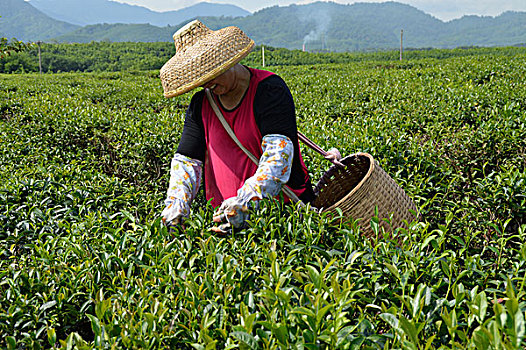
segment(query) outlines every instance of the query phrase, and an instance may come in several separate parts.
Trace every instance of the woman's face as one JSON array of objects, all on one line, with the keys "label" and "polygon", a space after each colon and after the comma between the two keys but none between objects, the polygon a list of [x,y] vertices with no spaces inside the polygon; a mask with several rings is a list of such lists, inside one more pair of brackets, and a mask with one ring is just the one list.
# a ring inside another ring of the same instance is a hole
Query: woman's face
[{"label": "woman's face", "polygon": [[235,74],[233,69],[231,68],[224,73],[203,85],[201,87],[210,89],[210,91],[219,96],[223,95],[229,92],[234,89],[235,85]]}]

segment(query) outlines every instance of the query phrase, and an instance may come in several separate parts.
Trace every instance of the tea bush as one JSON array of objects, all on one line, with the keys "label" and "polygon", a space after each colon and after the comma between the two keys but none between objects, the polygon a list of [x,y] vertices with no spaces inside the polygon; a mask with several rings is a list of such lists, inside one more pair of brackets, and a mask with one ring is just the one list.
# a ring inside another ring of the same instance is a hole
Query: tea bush
[{"label": "tea bush", "polygon": [[[252,216],[247,228],[224,237],[210,233],[212,209],[200,193],[184,231],[168,232],[159,219],[168,179],[169,162],[178,142],[189,94],[170,100],[163,99],[157,71],[39,75],[0,75],[0,256],[0,324],[2,348],[148,348],[243,349],[308,348],[516,349],[524,347],[526,263],[526,174],[525,170],[526,130],[525,53],[503,55],[420,59],[399,62],[378,60],[341,64],[270,67],[288,82],[296,102],[299,129],[325,149],[335,146],[345,155],[359,151],[370,152],[416,202],[422,217],[408,228],[384,233],[375,218],[370,224],[376,235],[370,240],[361,237],[356,221],[344,222],[306,209],[267,200]],[[327,169],[328,163],[306,147],[302,154],[315,180]]]}]

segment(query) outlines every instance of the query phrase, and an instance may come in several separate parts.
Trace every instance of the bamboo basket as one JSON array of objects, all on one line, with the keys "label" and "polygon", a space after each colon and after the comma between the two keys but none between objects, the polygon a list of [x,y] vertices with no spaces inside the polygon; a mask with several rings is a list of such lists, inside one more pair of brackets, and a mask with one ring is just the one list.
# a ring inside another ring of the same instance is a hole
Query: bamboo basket
[{"label": "bamboo basket", "polygon": [[[360,229],[362,234],[369,238],[374,235],[370,222],[375,214],[375,208],[378,207],[378,217],[380,221],[380,226],[384,228],[386,232],[390,232],[396,228],[406,226],[405,222],[409,223],[415,220],[416,206],[403,190],[396,183],[379,165],[369,153],[356,153],[340,160],[346,167],[334,165],[329,168],[320,179],[315,187],[316,198],[313,202],[313,206],[320,209],[324,212],[329,212],[337,214],[337,208],[341,210],[344,216],[359,220]],[[391,218],[390,223],[385,222],[384,218]]]}]

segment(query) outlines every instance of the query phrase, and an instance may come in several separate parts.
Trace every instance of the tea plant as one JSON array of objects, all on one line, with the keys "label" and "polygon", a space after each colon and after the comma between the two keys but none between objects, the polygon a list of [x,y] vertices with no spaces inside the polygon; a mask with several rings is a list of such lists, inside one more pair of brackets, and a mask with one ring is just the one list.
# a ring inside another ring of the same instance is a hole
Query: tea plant
[{"label": "tea plant", "polygon": [[[382,231],[376,218],[370,224],[376,234],[371,240],[361,236],[357,221],[343,221],[303,208],[267,201],[252,215],[247,228],[225,236],[211,234],[212,209],[200,193],[184,231],[168,232],[159,219],[168,179],[169,161],[177,145],[189,94],[170,100],[163,99],[157,71],[145,72],[0,76],[0,293],[0,331],[2,348],[73,348],[316,349],[397,348],[428,349],[516,349],[524,347],[526,301],[526,175],[525,171],[526,117],[525,54],[417,59],[404,62],[376,61],[310,66],[271,67],[289,83],[296,102],[299,129],[325,149],[336,146],[345,154],[369,151],[418,204],[420,220],[392,233]],[[302,150],[313,179],[317,180],[329,164],[309,149]]]}]

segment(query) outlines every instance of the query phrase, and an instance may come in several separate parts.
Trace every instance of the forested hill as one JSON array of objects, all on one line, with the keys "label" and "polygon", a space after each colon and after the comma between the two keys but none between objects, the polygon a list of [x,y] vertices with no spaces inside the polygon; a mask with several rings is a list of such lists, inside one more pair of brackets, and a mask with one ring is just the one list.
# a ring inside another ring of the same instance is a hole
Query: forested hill
[{"label": "forested hill", "polygon": [[[400,41],[400,31],[403,30],[404,47],[421,48],[451,48],[465,46],[505,46],[526,43],[526,12],[508,12],[496,17],[486,17],[470,16],[448,22],[444,22],[411,6],[394,2],[376,3],[358,3],[350,5],[344,5],[328,2],[319,2],[306,5],[293,5],[285,7],[271,7],[244,17],[197,17],[213,29],[234,25],[238,26],[248,33],[258,44],[301,50],[303,46],[310,51],[353,51],[398,48]],[[52,39],[60,42],[121,41],[137,42],[170,41],[174,32],[188,20],[181,23],[174,23],[170,26],[159,27],[148,24],[98,24],[79,28],[68,33],[59,32],[54,36],[16,36],[22,40]],[[10,20],[3,13],[2,9],[4,2],[23,2],[23,0],[1,0],[0,5],[0,35],[4,27],[1,25],[5,19]],[[39,23],[33,21],[24,23],[29,28]]]},{"label": "forested hill", "polygon": [[69,23],[56,20],[51,18],[35,8],[23,0],[0,0],[0,37],[6,37],[8,38],[15,37],[21,40],[29,41],[44,40],[52,38],[72,31],[80,27]]}]

